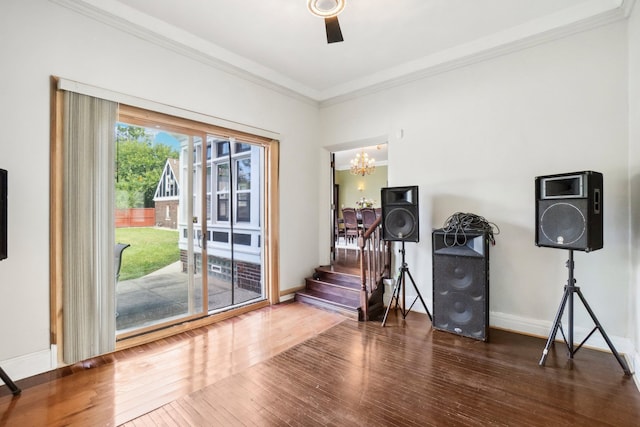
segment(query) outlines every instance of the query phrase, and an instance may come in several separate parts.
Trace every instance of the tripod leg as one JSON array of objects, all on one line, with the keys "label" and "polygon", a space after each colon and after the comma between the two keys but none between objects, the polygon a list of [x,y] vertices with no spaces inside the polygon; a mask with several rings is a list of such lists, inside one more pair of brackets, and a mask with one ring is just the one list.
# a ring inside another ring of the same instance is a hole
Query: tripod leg
[{"label": "tripod leg", "polygon": [[0,366],[0,377],[2,380],[9,388],[12,391],[13,395],[17,395],[21,393],[20,389],[11,379]]},{"label": "tripod leg", "polygon": [[607,344],[623,370],[626,375],[631,375],[631,372],[625,362],[619,354],[610,340],[604,329],[599,322],[594,313],[587,302],[579,288],[577,288],[576,291],[578,295],[585,307],[597,328],[601,333]]},{"label": "tripod leg", "polygon": [[432,316],[425,303],[417,286],[410,272],[407,267],[406,273],[407,272],[415,290],[417,294],[417,295],[425,309],[426,313],[431,321],[433,321]]},{"label": "tripod leg", "polygon": [[396,309],[398,306],[398,304],[400,288],[402,282],[403,274],[401,273],[398,277],[394,286],[389,303],[385,312],[382,323],[382,327],[384,327],[386,323],[387,318],[392,305],[392,303],[395,298]]},{"label": "tripod leg", "polygon": [[555,317],[553,326],[543,351],[542,356],[539,362],[539,366],[544,366],[551,345],[555,339],[559,327],[561,323],[562,316],[564,311],[568,296],[570,292],[568,286],[565,286],[562,299],[556,315]]}]

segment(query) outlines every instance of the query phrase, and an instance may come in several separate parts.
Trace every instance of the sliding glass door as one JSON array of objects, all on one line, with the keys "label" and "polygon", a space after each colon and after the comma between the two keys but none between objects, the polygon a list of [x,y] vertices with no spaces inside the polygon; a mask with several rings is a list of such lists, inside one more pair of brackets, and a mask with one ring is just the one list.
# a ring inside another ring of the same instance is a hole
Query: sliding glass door
[{"label": "sliding glass door", "polygon": [[116,286],[118,337],[123,338],[193,318],[200,317],[266,299],[262,242],[264,242],[264,147],[235,139],[186,128],[177,129],[162,122],[140,125],[139,121],[120,117],[116,155],[116,253],[116,262],[121,264]]}]

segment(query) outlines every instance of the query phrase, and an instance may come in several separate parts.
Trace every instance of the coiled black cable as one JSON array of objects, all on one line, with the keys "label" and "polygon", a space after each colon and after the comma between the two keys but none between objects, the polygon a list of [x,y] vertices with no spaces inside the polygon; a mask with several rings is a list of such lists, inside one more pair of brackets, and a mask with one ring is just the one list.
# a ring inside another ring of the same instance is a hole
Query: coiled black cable
[{"label": "coiled black cable", "polygon": [[[465,245],[467,241],[466,232],[469,231],[474,231],[486,233],[492,245],[495,245],[495,240],[494,236],[500,233],[498,226],[482,217],[471,213],[456,212],[446,220],[442,228],[445,234],[444,241],[446,246]],[[454,234],[453,244],[448,243],[447,235],[449,232]],[[462,236],[462,240],[457,239]]]}]

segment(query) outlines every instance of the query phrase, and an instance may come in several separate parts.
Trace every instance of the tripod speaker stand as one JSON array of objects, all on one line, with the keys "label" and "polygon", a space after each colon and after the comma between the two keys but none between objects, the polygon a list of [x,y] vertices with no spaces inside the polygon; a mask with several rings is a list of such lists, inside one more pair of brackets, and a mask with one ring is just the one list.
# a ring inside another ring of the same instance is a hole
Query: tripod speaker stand
[{"label": "tripod speaker stand", "polygon": [[0,366],[0,378],[9,388],[12,392],[13,395],[17,395],[21,393],[21,389],[17,386],[5,372]]},{"label": "tripod speaker stand", "polygon": [[[382,326],[384,327],[393,302],[395,298],[395,308],[400,309],[403,319],[405,318],[417,300],[420,299],[421,302],[430,320],[432,320],[432,316],[427,307],[422,297],[410,272],[407,264],[405,260],[405,242],[402,240],[402,247],[400,251],[402,255],[402,263],[400,268],[398,277],[394,286],[391,299],[383,317]],[[405,302],[406,275],[408,275],[415,290],[417,295],[407,310]],[[402,290],[402,307],[400,307],[399,299],[401,290]]]},{"label": "tripod speaker stand", "polygon": [[[539,365],[544,366],[550,347],[556,336],[559,328],[564,341],[567,346],[570,360],[597,329],[600,331],[607,344],[626,375],[632,375],[627,365],[615,348],[584,297],[579,287],[575,285],[574,271],[573,250],[569,250],[569,258],[566,264],[569,271],[567,285],[565,285],[562,300],[554,321],[553,327],[546,343]],[[594,323],[595,326],[582,342],[576,347],[574,346],[573,321],[574,293],[579,297]],[[568,335],[566,336],[562,327],[562,316],[568,301]]]}]

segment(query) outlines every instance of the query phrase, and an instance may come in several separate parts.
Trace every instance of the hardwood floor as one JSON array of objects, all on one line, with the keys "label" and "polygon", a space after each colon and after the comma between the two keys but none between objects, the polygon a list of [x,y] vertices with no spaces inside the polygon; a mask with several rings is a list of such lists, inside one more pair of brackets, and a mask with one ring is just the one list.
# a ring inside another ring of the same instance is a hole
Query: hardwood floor
[{"label": "hardwood floor", "polygon": [[0,386],[0,426],[111,426],[121,424],[244,370],[308,339],[344,320],[342,316],[299,304],[282,304],[252,312],[205,327],[148,344],[107,355],[55,371],[15,382],[23,392],[14,398],[6,386]]},{"label": "hardwood floor", "polygon": [[23,394],[13,398],[5,386],[0,388],[0,426],[144,426],[281,425],[302,426],[513,425],[522,426],[595,425],[636,426],[640,417],[640,395],[631,377],[625,376],[612,354],[583,348],[569,361],[561,344],[555,344],[544,368],[537,366],[545,340],[493,329],[488,343],[433,330],[426,315],[410,312],[406,320],[392,313],[384,329],[379,322],[357,322],[298,303],[288,303],[251,313],[148,345],[119,352],[56,372],[18,381]]},{"label": "hardwood floor", "polygon": [[545,340],[499,331],[492,331],[491,342],[485,343],[431,329],[425,315],[410,313],[406,321],[396,319],[383,329],[379,323],[343,322],[321,334],[268,360],[188,395],[126,424],[130,427],[165,425],[204,425],[379,426],[506,425],[521,426],[598,425],[637,426],[640,415],[640,395],[631,377],[626,377],[612,354],[582,348],[573,362],[567,360],[559,344],[552,352],[544,369],[537,365]]}]

